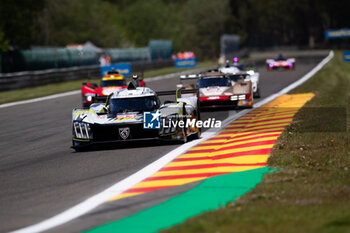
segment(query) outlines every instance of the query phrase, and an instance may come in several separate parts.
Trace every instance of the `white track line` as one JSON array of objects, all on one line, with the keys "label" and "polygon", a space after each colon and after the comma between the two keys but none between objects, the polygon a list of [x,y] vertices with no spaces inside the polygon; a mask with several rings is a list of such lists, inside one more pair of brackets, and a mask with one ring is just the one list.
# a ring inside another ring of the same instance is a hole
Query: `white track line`
[{"label": "white track line", "polygon": [[[13,233],[33,233],[45,231],[68,222],[83,215],[104,203],[109,199],[118,195],[135,185],[156,172],[177,157],[185,152],[192,147],[205,140],[215,135],[221,131],[221,129],[212,129],[202,134],[202,138],[185,144],[168,153],[159,159],[145,167],[139,171],[99,193],[78,204],[55,216],[38,223],[12,232]],[[287,87],[255,104],[254,109],[257,108],[279,96],[284,94],[308,80],[328,62],[331,60],[334,55],[332,50],[327,57],[308,73],[300,79]],[[253,110],[253,109],[247,109],[231,116],[224,120],[222,125],[224,127],[240,117]]]}]

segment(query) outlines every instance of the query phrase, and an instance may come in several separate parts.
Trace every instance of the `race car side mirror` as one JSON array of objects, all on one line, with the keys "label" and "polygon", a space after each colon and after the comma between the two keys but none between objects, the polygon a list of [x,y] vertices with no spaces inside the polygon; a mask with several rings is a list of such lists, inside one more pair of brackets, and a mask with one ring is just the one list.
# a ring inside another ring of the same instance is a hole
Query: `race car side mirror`
[{"label": "race car side mirror", "polygon": [[176,85],[177,89],[183,88],[183,84],[178,84]]}]

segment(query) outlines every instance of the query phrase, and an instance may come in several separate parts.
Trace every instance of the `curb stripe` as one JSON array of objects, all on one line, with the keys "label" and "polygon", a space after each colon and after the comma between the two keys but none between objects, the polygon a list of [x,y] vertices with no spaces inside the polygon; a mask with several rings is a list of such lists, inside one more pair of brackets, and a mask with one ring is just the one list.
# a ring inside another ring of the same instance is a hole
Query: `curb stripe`
[{"label": "curb stripe", "polygon": [[262,154],[260,155],[270,154],[268,153],[272,150],[270,149],[261,149],[257,150],[253,150],[242,152],[238,152],[227,154],[218,155],[214,156],[192,157],[185,157],[179,158],[174,160],[174,162],[181,161],[192,161],[201,160],[209,158],[213,160],[217,160],[227,158],[243,156],[258,155]]},{"label": "curb stripe", "polygon": [[[252,142],[265,139],[276,139],[278,138],[280,134],[274,134],[270,135],[264,135],[259,137],[255,136],[252,136],[244,139],[236,140],[234,139],[236,138],[229,138],[225,140],[216,140],[219,142],[214,142],[202,143],[197,146],[204,147],[214,146],[218,146],[222,145],[223,142],[226,142],[232,145],[233,144],[237,145],[246,142]],[[253,138],[255,139],[252,139]]]},{"label": "curb stripe", "polygon": [[[259,146],[255,146],[243,148],[233,149],[219,151],[215,151],[210,153],[210,156],[225,155],[229,155],[233,153],[242,152],[252,151],[253,150],[270,149],[274,146],[272,145],[261,145]],[[202,157],[203,155],[203,153],[190,153],[186,152],[186,153],[178,157],[178,158],[189,157]]]},{"label": "curb stripe", "polygon": [[260,137],[267,135],[279,135],[282,133],[281,132],[276,132],[278,131],[274,132],[266,132],[250,133],[240,134],[236,133],[234,137],[230,136],[221,136],[223,135],[212,137],[212,138],[205,141],[197,145],[207,144],[205,143],[210,143],[213,141],[217,141],[219,140],[224,142],[227,140],[231,140],[235,139],[242,140],[247,138],[251,138]]},{"label": "curb stripe", "polygon": [[[262,128],[255,130],[256,129],[244,130],[243,132],[269,132],[273,131],[271,132],[279,132],[283,130],[285,128],[283,127],[268,127],[266,128]],[[226,135],[227,134],[229,135],[236,132],[232,131],[234,132],[230,131],[226,131],[222,133],[222,135]]]},{"label": "curb stripe", "polygon": [[219,151],[231,149],[243,148],[269,144],[273,145],[276,139],[272,139],[274,140],[264,140],[256,142],[240,144],[231,143],[235,145],[230,145],[230,144],[225,146],[221,146],[216,149],[215,148],[209,149],[206,148],[208,147],[199,147],[194,149],[190,149],[186,154],[197,153],[209,153],[215,151]]},{"label": "curb stripe", "polygon": [[[275,142],[286,126],[289,125],[298,109],[307,101],[313,97],[313,94],[285,95],[277,98],[265,106],[274,106],[274,108],[268,107],[262,107],[262,110],[254,110],[247,114],[245,116],[230,124],[222,131],[217,135],[206,141],[200,143],[175,159],[155,173],[119,196],[109,199],[115,200],[165,188],[184,184],[230,173],[253,169],[266,166],[267,162],[268,156]],[[286,101],[291,102],[294,107],[292,110],[288,109],[281,109],[280,106],[287,106]]]},{"label": "curb stripe", "polygon": [[200,160],[192,161],[175,161],[168,166],[166,167],[175,167],[184,166],[210,164],[220,163],[237,164],[245,163],[248,164],[255,163],[266,162],[268,155],[264,154],[266,155],[258,155],[240,156],[230,157],[226,158],[214,159],[209,158]]},{"label": "curb stripe", "polygon": [[174,186],[157,186],[153,187],[149,187],[139,188],[134,188],[126,191],[123,193],[128,193],[132,192],[141,193],[149,192],[157,190],[167,188],[172,187]]},{"label": "curb stripe", "polygon": [[235,121],[235,123],[240,124],[247,124],[254,123],[252,124],[259,123],[268,122],[278,120],[291,120],[294,118],[292,117],[280,117],[278,118],[273,118],[264,120],[252,121],[245,120],[244,122],[244,120],[240,121],[240,120]]},{"label": "curb stripe", "polygon": [[190,169],[181,171],[181,174],[178,170],[170,171],[160,171],[151,177],[158,176],[164,176],[169,175],[167,176],[172,176],[180,174],[186,175],[189,174],[205,174],[210,173],[223,172],[228,173],[239,172],[254,169],[262,167],[265,167],[263,166],[240,166],[236,167],[215,167],[203,169]]},{"label": "curb stripe", "polygon": [[172,171],[177,170],[194,169],[210,168],[215,167],[229,167],[246,166],[264,166],[267,164],[265,163],[242,164],[224,163],[214,163],[210,164],[196,165],[189,166],[185,166],[169,167],[165,167],[160,171]]},{"label": "curb stripe", "polygon": [[286,117],[294,115],[297,111],[295,110],[280,112],[282,111],[274,111],[272,107],[271,109],[270,107],[271,111],[267,113],[263,113],[259,114],[260,113],[250,114],[248,116],[248,114],[240,119],[240,120],[244,120],[253,119],[257,117],[259,117],[261,119],[269,119],[277,116],[276,115],[277,113],[279,117]]},{"label": "curb stripe", "polygon": [[243,124],[230,126],[226,128],[227,131],[231,130],[248,129],[255,128],[263,126],[280,126],[278,125],[284,126],[289,124],[290,122],[290,120],[286,121],[276,121],[273,123],[261,123],[249,124],[247,127],[247,124]]},{"label": "curb stripe", "polygon": [[160,180],[175,179],[192,178],[204,178],[209,177],[226,174],[230,172],[217,172],[215,173],[201,173],[193,174],[181,175],[163,176],[152,176],[146,179],[148,181]]}]

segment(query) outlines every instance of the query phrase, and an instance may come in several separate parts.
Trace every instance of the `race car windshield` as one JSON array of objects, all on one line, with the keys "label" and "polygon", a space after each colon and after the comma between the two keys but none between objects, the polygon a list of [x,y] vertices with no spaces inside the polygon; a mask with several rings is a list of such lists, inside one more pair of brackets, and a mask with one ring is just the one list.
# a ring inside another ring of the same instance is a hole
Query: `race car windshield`
[{"label": "race car windshield", "polygon": [[229,80],[226,78],[219,77],[217,78],[205,78],[201,79],[198,81],[198,85],[200,88],[204,88],[214,86],[229,86]]},{"label": "race car windshield", "polygon": [[101,81],[101,86],[104,87],[119,86],[126,86],[126,82],[123,78],[123,80],[107,80]]},{"label": "race car windshield", "polygon": [[230,75],[229,77],[231,81],[237,82],[239,80],[244,80],[246,76],[247,75]]},{"label": "race car windshield", "polygon": [[278,61],[282,61],[287,59],[281,55],[280,55],[278,56],[277,56],[275,60]]},{"label": "race car windshield", "polygon": [[149,97],[128,98],[112,99],[111,98],[110,105],[110,109],[112,114],[114,114],[126,112],[133,112],[150,111],[154,110],[156,103],[156,99],[153,95]]}]

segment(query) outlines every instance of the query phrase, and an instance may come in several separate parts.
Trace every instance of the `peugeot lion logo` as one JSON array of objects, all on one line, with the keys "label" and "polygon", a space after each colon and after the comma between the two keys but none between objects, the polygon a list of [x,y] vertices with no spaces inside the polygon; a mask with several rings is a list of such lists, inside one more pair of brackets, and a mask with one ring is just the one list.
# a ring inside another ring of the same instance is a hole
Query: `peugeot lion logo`
[{"label": "peugeot lion logo", "polygon": [[130,128],[128,127],[124,127],[126,128],[119,128],[119,134],[121,138],[125,140],[126,139],[129,137],[130,133]]}]

